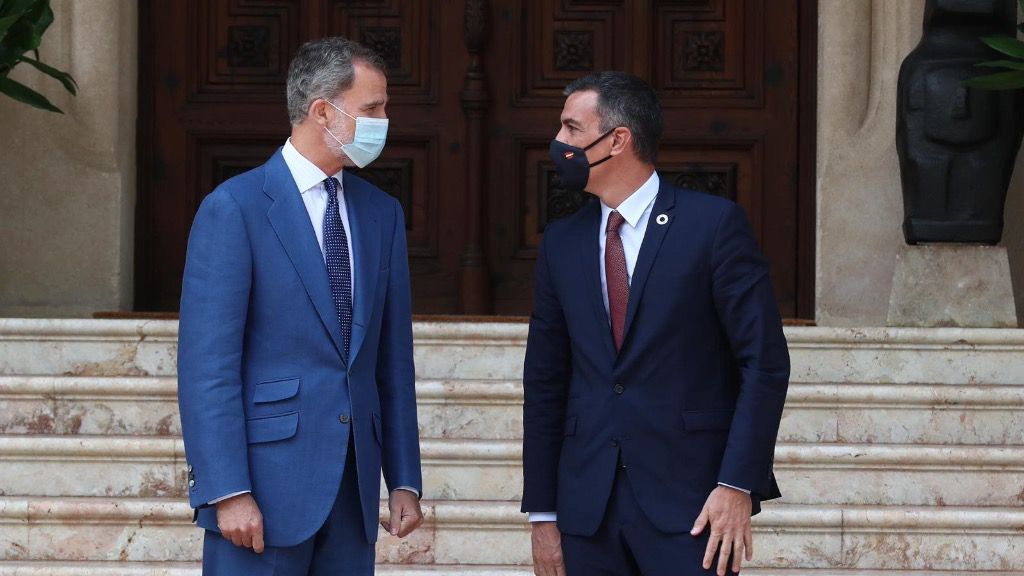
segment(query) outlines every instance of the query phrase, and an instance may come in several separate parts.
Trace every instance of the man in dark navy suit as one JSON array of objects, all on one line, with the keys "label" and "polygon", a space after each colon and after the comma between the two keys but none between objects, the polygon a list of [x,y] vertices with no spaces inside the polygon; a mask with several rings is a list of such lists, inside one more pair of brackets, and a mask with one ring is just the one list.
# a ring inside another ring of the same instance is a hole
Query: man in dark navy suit
[{"label": "man in dark navy suit", "polygon": [[773,453],[789,379],[789,357],[767,267],[741,208],[726,199],[680,189],[660,180],[654,168],[663,122],[658,99],[648,83],[622,72],[599,72],[569,85],[559,131],[550,152],[565,187],[586,190],[598,197],[574,215],[547,226],[537,262],[535,308],[531,319],[524,375],[524,512],[530,513],[535,571],[538,576],[585,576],[606,575],[680,576],[736,573],[753,554],[750,517],[759,511],[761,501],[780,496],[772,471]]}]

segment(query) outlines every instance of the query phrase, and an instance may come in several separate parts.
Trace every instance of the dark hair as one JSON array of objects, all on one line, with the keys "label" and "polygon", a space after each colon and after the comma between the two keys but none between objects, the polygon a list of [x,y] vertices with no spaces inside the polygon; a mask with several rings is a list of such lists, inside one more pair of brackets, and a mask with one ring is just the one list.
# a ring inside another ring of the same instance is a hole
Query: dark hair
[{"label": "dark hair", "polygon": [[653,88],[641,78],[625,72],[617,71],[601,71],[576,79],[567,86],[563,94],[567,96],[580,91],[595,91],[598,95],[598,103],[597,112],[601,119],[600,131],[606,132],[617,126],[627,127],[632,133],[634,150],[641,160],[653,164],[657,158],[659,142],[663,131],[663,116],[658,98]]},{"label": "dark hair", "polygon": [[287,99],[289,118],[292,124],[297,124],[305,118],[313,101],[320,98],[331,100],[341,92],[351,87],[354,79],[354,62],[359,61],[382,72],[386,72],[385,62],[376,52],[354,41],[341,37],[328,37],[311,41],[301,46],[289,66],[287,82]]}]

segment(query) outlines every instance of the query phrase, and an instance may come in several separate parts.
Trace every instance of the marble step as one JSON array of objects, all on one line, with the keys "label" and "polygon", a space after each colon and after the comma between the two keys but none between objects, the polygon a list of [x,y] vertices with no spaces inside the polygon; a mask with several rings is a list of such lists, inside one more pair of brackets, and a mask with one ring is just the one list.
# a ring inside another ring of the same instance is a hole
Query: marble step
[{"label": "marble step", "polygon": [[[97,562],[66,563],[52,562],[0,562],[0,576],[202,576],[199,562],[184,563],[168,562],[131,562],[119,563]],[[520,566],[466,566],[446,565],[424,566],[381,565],[376,568],[376,574],[388,576],[432,576],[454,574],[461,576],[534,576],[533,568]],[[904,571],[878,570],[806,569],[779,569],[743,569],[743,574],[754,576],[892,576],[905,573]],[[995,571],[929,571],[914,571],[913,576],[1019,576],[1019,572]]]},{"label": "marble step", "polygon": [[[755,518],[755,559],[750,568],[811,568],[877,570],[929,570],[1024,571],[1024,509],[1010,508],[827,507],[772,505]],[[0,561],[190,562],[200,559],[202,532],[190,524],[190,511],[184,503],[163,499],[146,500],[11,498],[0,498]],[[528,525],[513,503],[424,501],[427,523],[405,541],[383,536],[378,545],[378,562],[387,564],[525,566],[530,562]]]},{"label": "marble step", "polygon": [[[790,389],[778,439],[785,442],[1005,445],[1024,445],[1024,385],[874,384],[847,383],[839,384],[793,383]],[[47,434],[180,435],[175,377],[94,377],[0,376],[0,434]],[[420,380],[417,384],[421,436],[427,438],[513,440],[522,437],[522,384],[516,380]]]},{"label": "marble step", "polygon": [[[0,562],[0,576],[201,576],[201,565],[197,562],[75,562],[71,563],[53,562]],[[434,576],[452,574],[463,576],[533,576],[532,568],[517,566],[457,566],[453,565],[419,566],[381,565],[376,568],[375,574],[390,576]]]},{"label": "marble step", "polygon": [[[786,504],[938,505],[957,506],[1017,506],[1024,491],[1024,447],[809,444],[778,444],[774,463]],[[174,437],[0,436],[0,494],[47,497],[185,497],[186,476],[183,443]],[[521,446],[518,441],[425,440],[421,441],[425,496],[433,499],[519,501],[522,487]]]},{"label": "marble step", "polygon": [[[1024,330],[1014,329],[790,327],[785,328],[792,361],[792,381],[797,383],[854,382],[885,384],[1024,384]],[[0,319],[0,375],[153,376],[171,376],[175,374],[177,321],[159,320],[15,319]],[[418,321],[413,324],[417,377],[428,380],[520,380],[528,328],[526,323]]]}]

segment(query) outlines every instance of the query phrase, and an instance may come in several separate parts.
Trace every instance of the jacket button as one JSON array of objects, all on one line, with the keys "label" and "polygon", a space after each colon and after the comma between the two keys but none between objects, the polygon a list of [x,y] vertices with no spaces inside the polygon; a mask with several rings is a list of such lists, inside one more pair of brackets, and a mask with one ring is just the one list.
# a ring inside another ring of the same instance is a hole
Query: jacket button
[{"label": "jacket button", "polygon": [[339,415],[339,419],[340,423],[344,424],[348,424],[350,421],[350,416],[346,414]]},{"label": "jacket button", "polygon": [[620,395],[624,393],[624,388],[621,384],[617,384],[613,389],[615,393]]},{"label": "jacket button", "polygon": [[613,448],[617,448],[619,447],[619,443],[618,440],[612,440],[611,445]]},{"label": "jacket button", "polygon": [[187,472],[191,474],[193,471],[193,467],[192,465],[188,465],[187,470]]},{"label": "jacket button", "polygon": [[196,483],[194,479],[190,479],[188,483],[190,488],[195,486]]}]

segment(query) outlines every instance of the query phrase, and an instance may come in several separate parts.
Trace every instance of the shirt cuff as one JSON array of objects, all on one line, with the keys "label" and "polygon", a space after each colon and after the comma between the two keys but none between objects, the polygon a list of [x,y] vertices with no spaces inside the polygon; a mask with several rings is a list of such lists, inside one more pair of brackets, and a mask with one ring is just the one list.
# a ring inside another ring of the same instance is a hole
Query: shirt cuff
[{"label": "shirt cuff", "polygon": [[420,498],[420,492],[414,488],[406,486],[400,486],[393,489],[396,490],[402,490],[414,493],[417,497],[418,498]]},{"label": "shirt cuff", "polygon": [[213,505],[217,503],[242,494],[251,493],[247,489],[246,491],[242,491],[229,494],[215,499],[208,502],[208,505]]},{"label": "shirt cuff", "polygon": [[553,522],[557,521],[557,514],[554,512],[529,512],[528,515],[528,519],[530,523],[541,522]]},{"label": "shirt cuff", "polygon": [[743,488],[720,482],[719,481],[718,485],[740,491],[750,496],[751,492],[751,491]]}]

